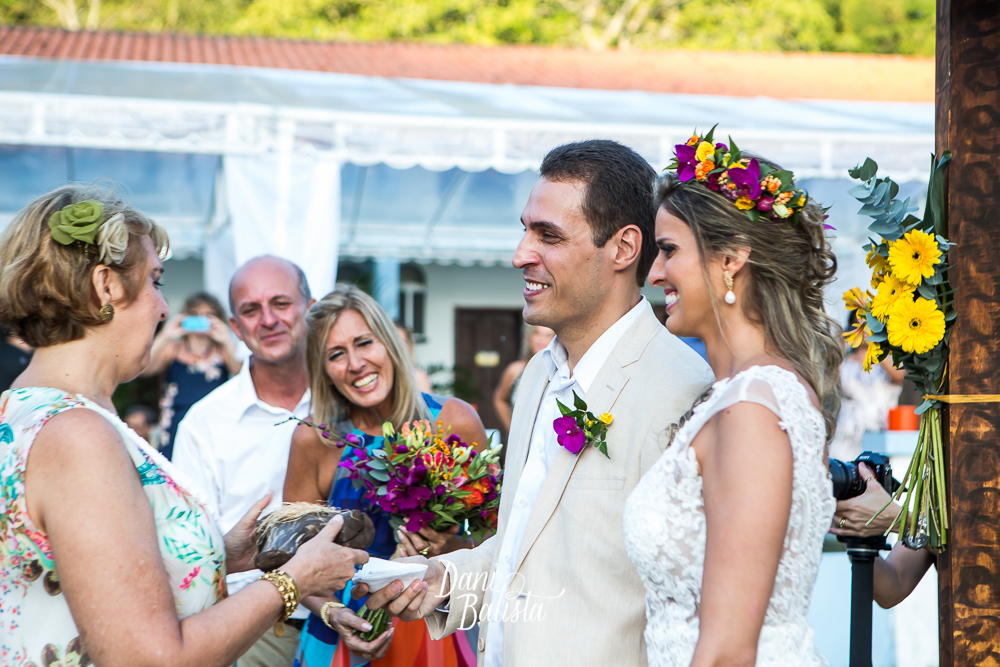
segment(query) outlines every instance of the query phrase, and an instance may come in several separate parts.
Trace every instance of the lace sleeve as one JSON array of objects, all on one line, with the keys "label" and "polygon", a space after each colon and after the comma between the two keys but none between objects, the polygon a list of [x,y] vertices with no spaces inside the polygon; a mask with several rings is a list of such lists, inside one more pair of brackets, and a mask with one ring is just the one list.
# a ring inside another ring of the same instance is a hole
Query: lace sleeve
[{"label": "lace sleeve", "polygon": [[781,419],[782,415],[773,389],[768,381],[748,374],[735,377],[732,382],[718,388],[719,394],[712,403],[710,414],[705,415],[706,420],[715,414],[729,408],[738,403],[745,402],[755,403],[763,406],[771,411]]}]

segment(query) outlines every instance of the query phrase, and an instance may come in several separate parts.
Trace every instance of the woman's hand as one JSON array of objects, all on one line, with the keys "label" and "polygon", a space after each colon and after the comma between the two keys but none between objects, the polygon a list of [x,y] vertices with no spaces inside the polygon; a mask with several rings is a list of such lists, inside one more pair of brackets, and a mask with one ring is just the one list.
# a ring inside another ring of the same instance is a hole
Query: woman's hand
[{"label": "woman's hand", "polygon": [[221,347],[230,346],[232,348],[233,344],[229,329],[219,318],[212,314],[206,316],[210,323],[209,329],[207,333],[212,342]]},{"label": "woman's hand", "polygon": [[342,638],[346,647],[354,654],[366,659],[371,660],[382,658],[389,648],[394,630],[391,627],[374,640],[370,642],[363,641],[354,631],[366,632],[372,629],[371,624],[358,616],[348,608],[344,607],[329,612],[328,617],[331,626]]},{"label": "woman's hand", "polygon": [[401,528],[397,530],[397,539],[400,540],[393,558],[416,556],[432,557],[470,546],[463,537],[458,536],[459,527],[457,524],[441,532],[426,527],[421,529],[418,533],[413,533]]},{"label": "woman's hand", "polygon": [[272,498],[272,493],[268,492],[263,498],[253,505],[225,537],[226,561],[227,574],[242,572],[254,569],[253,561],[257,553],[257,546],[253,536],[257,520]]},{"label": "woman's hand", "polygon": [[313,538],[303,543],[298,549],[295,555],[282,569],[294,579],[303,598],[311,595],[327,597],[338,591],[343,589],[356,572],[355,566],[365,564],[369,558],[368,552],[340,546],[332,542],[343,526],[343,518],[337,515]]},{"label": "woman's hand", "polygon": [[[898,515],[901,509],[897,503],[893,502],[891,496],[874,478],[874,471],[864,463],[859,463],[859,470],[866,482],[866,490],[861,496],[837,502],[837,508],[832,521],[831,534],[855,537],[866,537],[884,534]],[[866,525],[870,519],[870,524]]]}]

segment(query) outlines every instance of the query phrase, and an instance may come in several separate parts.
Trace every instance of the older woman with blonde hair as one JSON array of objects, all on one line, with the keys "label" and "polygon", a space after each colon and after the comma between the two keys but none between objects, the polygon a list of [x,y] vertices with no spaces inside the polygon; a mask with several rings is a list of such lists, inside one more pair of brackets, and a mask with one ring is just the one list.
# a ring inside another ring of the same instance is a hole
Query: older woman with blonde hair
[{"label": "older woman with blonde hair", "polygon": [[198,495],[178,471],[118,418],[111,397],[118,383],[134,378],[147,365],[156,325],[168,315],[160,284],[168,238],[161,227],[104,187],[71,185],[49,192],[20,212],[0,238],[0,320],[37,349],[29,365],[0,400],[0,651],[5,664],[18,665],[230,665],[266,631],[292,614],[301,596],[328,595],[344,587],[367,554],[332,544],[342,521],[333,522],[284,566],[225,600],[225,573],[251,569],[254,550],[249,534],[268,497],[261,500],[228,536],[221,535]]},{"label": "older woman with blonde hair", "polygon": [[649,281],[665,291],[668,329],[676,335],[702,339],[716,380],[709,395],[686,416],[666,451],[640,481],[625,505],[624,532],[628,554],[646,587],[647,617],[645,636],[650,665],[685,667],[772,665],[818,666],[826,662],[817,654],[806,615],[834,505],[825,451],[835,423],[837,374],[843,354],[838,325],[824,313],[823,288],[832,278],[837,264],[825,236],[822,209],[796,185],[792,173],[712,139],[712,132],[677,147],[675,163],[657,186],[655,240],[659,250]]},{"label": "older woman with blonde hair", "polygon": [[[438,554],[470,545],[456,531],[441,533],[426,528],[414,534],[401,529],[394,534],[386,514],[364,501],[361,489],[354,488],[340,462],[356,457],[359,449],[373,450],[383,446],[382,423],[390,422],[397,427],[420,418],[442,423],[445,428],[480,450],[487,444],[483,424],[474,409],[462,400],[420,393],[407,351],[389,316],[375,300],[354,286],[340,286],[313,306],[307,317],[306,353],[310,379],[312,424],[322,424],[337,440],[352,435],[359,444],[342,448],[316,428],[300,424],[293,436],[283,496],[286,501],[323,501],[342,508],[362,509],[375,521],[376,538],[368,553],[385,559],[393,555]],[[307,604],[313,612],[301,636],[299,664],[303,667],[329,667],[340,639],[356,659],[374,659],[377,665],[412,665],[422,644],[429,641],[423,622],[399,625],[369,643],[355,635],[355,630],[369,631],[370,626],[353,612],[359,607],[346,593],[340,599],[327,602],[325,611],[315,600]],[[449,652],[450,638],[444,642],[434,642],[433,653]]]}]

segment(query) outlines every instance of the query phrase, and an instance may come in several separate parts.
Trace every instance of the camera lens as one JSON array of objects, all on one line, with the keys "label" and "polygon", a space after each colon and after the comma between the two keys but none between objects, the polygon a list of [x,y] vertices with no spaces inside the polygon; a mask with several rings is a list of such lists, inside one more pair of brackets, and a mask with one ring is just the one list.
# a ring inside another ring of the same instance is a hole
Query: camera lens
[{"label": "camera lens", "polygon": [[859,496],[864,492],[865,488],[856,462],[846,462],[831,458],[829,462],[834,496],[837,500],[843,500]]}]

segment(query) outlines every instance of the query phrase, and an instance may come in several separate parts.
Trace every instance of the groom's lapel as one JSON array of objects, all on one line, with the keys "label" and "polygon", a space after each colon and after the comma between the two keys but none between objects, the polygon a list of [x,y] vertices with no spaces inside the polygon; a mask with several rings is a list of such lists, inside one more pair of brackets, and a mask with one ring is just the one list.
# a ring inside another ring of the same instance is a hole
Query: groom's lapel
[{"label": "groom's lapel", "polygon": [[518,480],[525,464],[537,414],[540,408],[540,404],[549,381],[547,373],[543,372],[530,387],[520,386],[518,394],[518,407],[525,404],[529,408],[523,418],[516,421],[511,431],[508,446],[508,455],[505,461],[505,471],[504,475],[506,479]]},{"label": "groom's lapel", "polygon": [[[514,410],[515,414],[509,436],[503,476],[504,490],[501,496],[500,516],[505,517],[509,516],[509,510],[516,492],[516,488],[525,463],[533,427],[543,394],[548,384],[548,373],[535,374],[536,381],[529,385],[522,380],[518,388],[518,399]],[[519,411],[524,406],[525,412]]]},{"label": "groom's lapel", "polygon": [[[557,507],[566,486],[581,456],[604,456],[588,444],[585,450],[573,455],[563,447],[557,447],[552,464],[534,507],[531,512],[512,572],[517,572],[528,552]],[[613,352],[596,378],[586,398],[588,410],[596,415],[611,411],[628,378]],[[546,424],[539,424],[538,428],[546,428]]]}]

